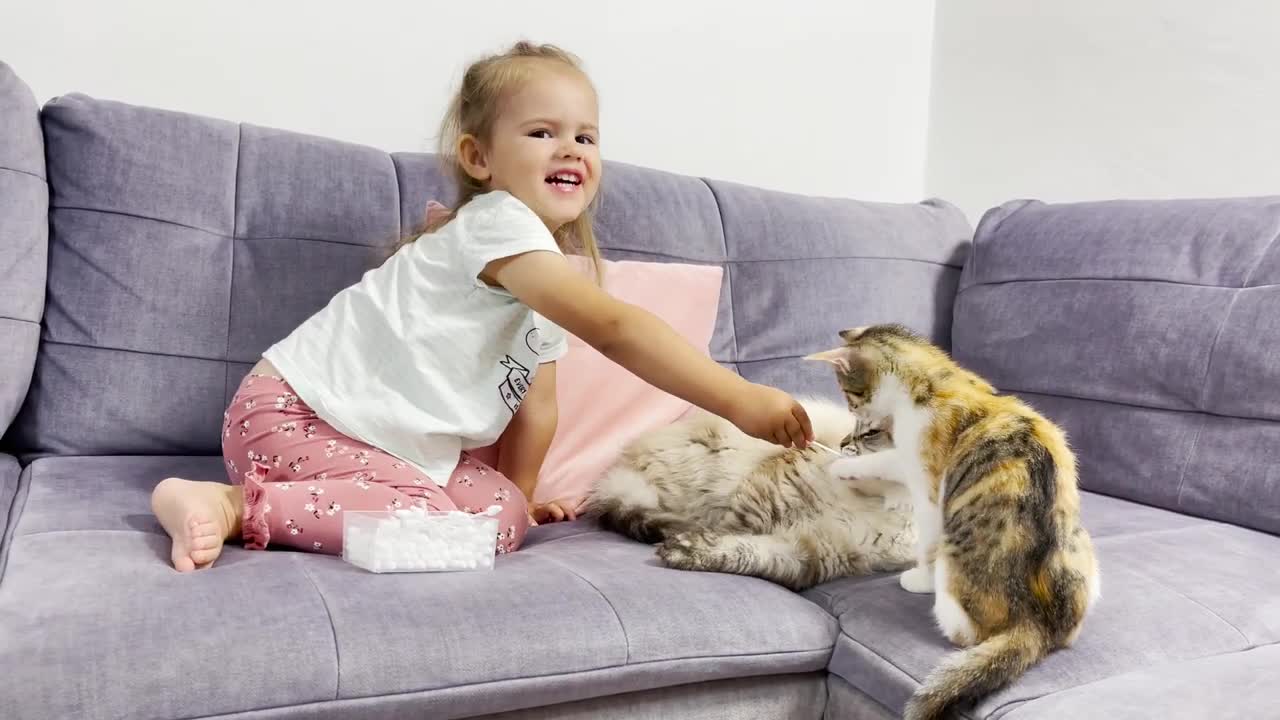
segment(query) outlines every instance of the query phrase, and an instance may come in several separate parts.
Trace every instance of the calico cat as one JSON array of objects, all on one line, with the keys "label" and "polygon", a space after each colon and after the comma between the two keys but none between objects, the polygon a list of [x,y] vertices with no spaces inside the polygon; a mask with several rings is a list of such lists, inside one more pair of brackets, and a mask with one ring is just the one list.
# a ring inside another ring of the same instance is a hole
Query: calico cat
[{"label": "calico cat", "polygon": [[[656,552],[669,567],[759,576],[797,591],[842,575],[898,570],[909,566],[914,535],[905,493],[893,483],[860,483],[858,487],[832,477],[827,469],[839,456],[812,445],[805,450],[787,449],[745,435],[728,421],[699,410],[689,417],[631,442],[589,495],[587,514],[596,516],[602,526],[646,543],[661,543]],[[828,446],[840,445],[848,453],[875,453],[893,446],[889,434],[879,430],[855,434],[856,421],[845,408],[827,401],[803,400],[817,440]]]},{"label": "calico cat", "polygon": [[883,452],[835,460],[830,472],[856,484],[861,476],[901,482],[911,494],[918,539],[915,567],[901,574],[900,585],[911,592],[935,592],[934,615],[944,635],[963,650],[945,659],[909,701],[905,717],[911,720],[939,718],[1009,683],[1050,652],[1068,646],[1076,639],[1087,611],[1099,595],[1100,582],[1092,541],[1080,522],[1076,461],[1062,430],[1014,397],[999,396],[988,382],[953,362],[943,351],[901,325],[879,325],[842,331],[843,346],[809,357],[833,364],[850,409],[862,422],[891,427],[895,448]]}]

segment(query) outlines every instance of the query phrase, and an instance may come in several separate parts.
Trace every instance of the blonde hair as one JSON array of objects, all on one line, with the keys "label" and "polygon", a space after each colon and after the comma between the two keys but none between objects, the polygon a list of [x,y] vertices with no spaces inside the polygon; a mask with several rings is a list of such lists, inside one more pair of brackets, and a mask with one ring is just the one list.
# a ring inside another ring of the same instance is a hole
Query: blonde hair
[{"label": "blonde hair", "polygon": [[[530,68],[537,62],[558,63],[578,73],[590,83],[576,57],[554,45],[523,42],[517,43],[505,52],[483,58],[471,64],[465,72],[458,92],[452,100],[441,124],[438,142],[438,154],[442,170],[452,175],[456,185],[457,199],[449,212],[434,218],[419,231],[401,239],[393,249],[393,253],[416,238],[418,233],[435,231],[453,219],[457,212],[473,198],[488,191],[486,185],[468,174],[457,156],[459,140],[465,135],[471,135],[482,141],[489,141],[501,104],[519,84],[528,78]],[[563,252],[587,256],[599,280],[602,262],[593,227],[593,212],[596,204],[594,200],[579,217],[554,232],[555,240]]]}]

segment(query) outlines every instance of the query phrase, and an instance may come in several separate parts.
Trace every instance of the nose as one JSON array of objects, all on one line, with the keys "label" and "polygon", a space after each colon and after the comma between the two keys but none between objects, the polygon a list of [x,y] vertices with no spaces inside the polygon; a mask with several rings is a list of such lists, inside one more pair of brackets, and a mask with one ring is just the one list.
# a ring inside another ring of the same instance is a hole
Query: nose
[{"label": "nose", "polygon": [[570,138],[566,141],[562,141],[559,154],[561,158],[570,159],[581,159],[582,155],[581,148],[575,138]]}]

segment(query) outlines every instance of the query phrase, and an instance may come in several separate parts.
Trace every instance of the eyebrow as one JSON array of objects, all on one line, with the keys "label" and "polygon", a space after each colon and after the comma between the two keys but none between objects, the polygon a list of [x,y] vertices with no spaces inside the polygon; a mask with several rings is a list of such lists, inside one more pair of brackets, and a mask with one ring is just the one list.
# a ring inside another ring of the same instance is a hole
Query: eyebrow
[{"label": "eyebrow", "polygon": [[[524,127],[534,125],[548,125],[557,126],[561,124],[559,122],[544,118],[536,118],[523,122],[520,127]],[[593,124],[585,124],[580,129],[584,131],[598,132],[599,130],[597,126]]]}]

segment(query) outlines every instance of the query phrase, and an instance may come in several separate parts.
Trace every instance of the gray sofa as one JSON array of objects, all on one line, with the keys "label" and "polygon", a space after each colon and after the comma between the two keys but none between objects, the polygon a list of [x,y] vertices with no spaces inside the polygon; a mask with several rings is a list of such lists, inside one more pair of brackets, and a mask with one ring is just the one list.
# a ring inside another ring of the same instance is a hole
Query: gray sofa
[{"label": "gray sofa", "polygon": [[[667,570],[646,547],[580,522],[540,527],[491,573],[373,576],[326,555],[228,549],[213,569],[180,576],[167,563],[167,540],[149,513],[148,492],[165,475],[224,480],[217,431],[228,396],[259,353],[375,262],[388,242],[418,223],[427,199],[451,199],[429,156],[376,150],[288,132],[68,95],[40,107],[13,71],[0,63],[0,339],[7,348],[0,366],[0,595],[0,715],[11,720],[46,718],[891,718],[948,647],[931,622],[929,598],[904,593],[892,577],[847,578],[798,594],[753,578]],[[727,270],[712,355],[747,377],[798,392],[832,395],[832,376],[796,357],[828,346],[842,327],[892,319],[922,330],[1003,389],[1023,396],[1067,427],[1081,456],[1085,518],[1102,556],[1103,596],[1075,649],[1060,652],[968,713],[973,719],[1280,717],[1280,569],[1280,242],[1280,199],[1046,205],[1019,201],[989,211],[976,231],[945,201],[898,205],[802,197],[609,163],[597,225],[607,257],[720,264]]]}]

